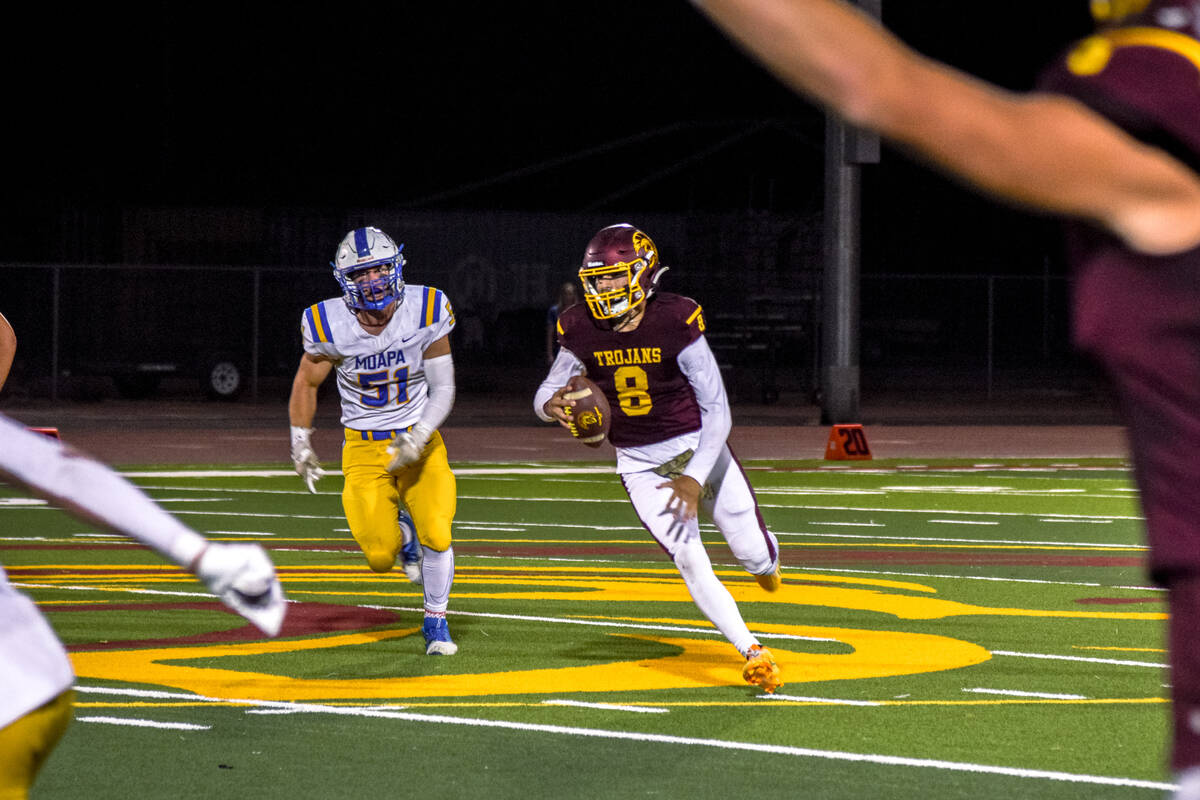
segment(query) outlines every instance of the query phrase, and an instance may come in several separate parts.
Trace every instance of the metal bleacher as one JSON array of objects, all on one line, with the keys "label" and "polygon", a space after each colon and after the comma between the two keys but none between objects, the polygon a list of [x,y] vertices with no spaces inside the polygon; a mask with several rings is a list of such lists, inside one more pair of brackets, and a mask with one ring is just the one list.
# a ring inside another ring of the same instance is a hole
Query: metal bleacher
[{"label": "metal bleacher", "polygon": [[767,294],[747,296],[743,311],[738,313],[725,312],[714,314],[709,321],[706,336],[721,368],[728,392],[734,400],[754,401],[768,404],[776,402],[784,388],[807,390],[817,373],[815,297],[808,292],[796,294]]}]

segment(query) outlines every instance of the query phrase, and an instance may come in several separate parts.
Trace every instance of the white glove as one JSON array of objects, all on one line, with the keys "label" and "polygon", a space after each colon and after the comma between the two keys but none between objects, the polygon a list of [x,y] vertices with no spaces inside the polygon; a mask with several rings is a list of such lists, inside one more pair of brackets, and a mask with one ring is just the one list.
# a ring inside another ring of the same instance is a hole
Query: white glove
[{"label": "white glove", "polygon": [[316,493],[314,483],[326,474],[319,463],[311,443],[312,428],[291,426],[291,456],[296,472],[304,479],[310,493]]},{"label": "white glove", "polygon": [[283,592],[270,559],[260,545],[247,543],[229,544],[210,542],[201,555],[195,568],[195,573],[211,592],[269,636],[276,636],[281,629],[286,607]]},{"label": "white glove", "polygon": [[387,451],[391,457],[387,466],[387,472],[394,473],[419,460],[433,432],[429,427],[419,422],[406,432],[400,432],[388,446]]}]

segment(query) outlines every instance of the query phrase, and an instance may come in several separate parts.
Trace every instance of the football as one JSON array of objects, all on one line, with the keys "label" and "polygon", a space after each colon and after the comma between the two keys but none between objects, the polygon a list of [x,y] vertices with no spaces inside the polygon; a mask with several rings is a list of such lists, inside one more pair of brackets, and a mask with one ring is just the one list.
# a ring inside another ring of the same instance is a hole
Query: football
[{"label": "football", "polygon": [[574,400],[576,404],[572,411],[572,423],[571,432],[578,440],[592,447],[599,447],[603,442],[611,425],[610,406],[600,387],[594,382],[582,375],[576,375],[571,378],[567,384],[569,391],[563,396],[567,399]]}]

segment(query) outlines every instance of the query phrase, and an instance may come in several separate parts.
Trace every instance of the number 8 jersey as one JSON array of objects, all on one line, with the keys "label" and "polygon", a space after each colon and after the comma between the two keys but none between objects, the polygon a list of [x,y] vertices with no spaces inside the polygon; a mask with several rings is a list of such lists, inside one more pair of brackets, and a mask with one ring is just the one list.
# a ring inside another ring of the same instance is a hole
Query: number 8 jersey
[{"label": "number 8 jersey", "polygon": [[593,318],[585,304],[578,304],[564,311],[558,321],[558,343],[584,363],[587,375],[602,388],[612,408],[612,426],[607,438],[616,448],[646,446],[699,430],[701,426],[701,414],[694,390],[678,362],[679,353],[703,335],[704,322],[700,306],[692,299],[669,293],[657,293],[647,304],[642,320],[634,331],[618,332],[604,327]]},{"label": "number 8 jersey", "polygon": [[402,299],[388,324],[380,334],[373,335],[364,330],[341,297],[327,299],[309,307],[300,316],[304,350],[313,356],[330,360],[335,364],[342,411],[341,424],[355,430],[394,430],[407,428],[417,422],[428,398],[422,355],[428,347],[453,329],[455,321],[450,301],[443,292],[433,287],[406,284]]}]

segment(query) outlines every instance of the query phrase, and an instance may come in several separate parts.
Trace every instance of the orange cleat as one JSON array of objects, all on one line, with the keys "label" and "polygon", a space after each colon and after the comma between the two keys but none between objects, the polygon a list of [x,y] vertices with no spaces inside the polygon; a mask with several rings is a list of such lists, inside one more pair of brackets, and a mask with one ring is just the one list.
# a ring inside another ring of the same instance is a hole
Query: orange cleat
[{"label": "orange cleat", "polygon": [[768,694],[783,686],[778,668],[770,651],[756,644],[752,646],[747,654],[747,661],[743,668],[743,677],[748,683],[762,687]]}]

